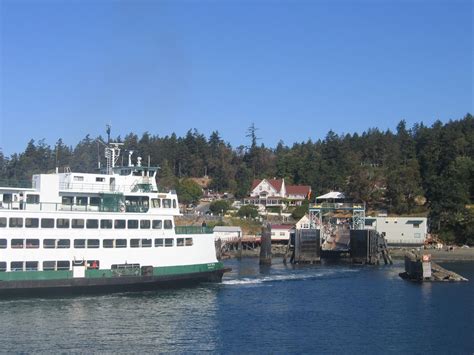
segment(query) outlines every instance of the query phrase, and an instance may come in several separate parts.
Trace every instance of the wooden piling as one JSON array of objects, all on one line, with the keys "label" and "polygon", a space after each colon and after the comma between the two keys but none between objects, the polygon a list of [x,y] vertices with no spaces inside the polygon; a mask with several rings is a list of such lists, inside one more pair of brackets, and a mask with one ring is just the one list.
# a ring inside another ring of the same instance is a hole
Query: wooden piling
[{"label": "wooden piling", "polygon": [[271,265],[272,255],[272,253],[271,248],[272,250],[271,241],[271,227],[268,223],[266,227],[262,227],[261,239],[260,260],[260,265]]}]

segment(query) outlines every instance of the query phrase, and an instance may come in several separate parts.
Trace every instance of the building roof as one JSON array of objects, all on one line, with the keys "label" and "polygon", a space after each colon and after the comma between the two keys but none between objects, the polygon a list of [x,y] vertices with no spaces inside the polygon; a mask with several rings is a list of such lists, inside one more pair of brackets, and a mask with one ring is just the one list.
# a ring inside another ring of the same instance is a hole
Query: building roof
[{"label": "building roof", "polygon": [[271,229],[273,230],[274,229],[289,230],[294,228],[294,225],[271,225]]},{"label": "building roof", "polygon": [[[278,192],[280,192],[283,183],[283,179],[263,179],[265,180]],[[264,180],[256,179],[252,182],[251,191],[252,191]]]},{"label": "building roof", "polygon": [[252,191],[260,184],[262,180],[258,179],[255,179],[255,181],[254,179],[251,187],[251,191]]},{"label": "building roof", "polygon": [[311,187],[310,186],[302,185],[289,185],[287,186],[286,187],[286,191],[288,195],[300,195],[305,196],[309,195],[311,191]]},{"label": "building roof", "polygon": [[316,197],[317,200],[322,199],[344,199],[345,197],[344,193],[333,191],[330,192],[320,196]]}]

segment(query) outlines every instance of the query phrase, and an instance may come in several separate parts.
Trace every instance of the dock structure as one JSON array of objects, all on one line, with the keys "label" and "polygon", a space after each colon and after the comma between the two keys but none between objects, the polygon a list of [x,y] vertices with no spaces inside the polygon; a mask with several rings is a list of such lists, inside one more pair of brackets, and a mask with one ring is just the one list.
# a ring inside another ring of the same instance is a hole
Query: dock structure
[{"label": "dock structure", "polygon": [[379,264],[382,258],[386,264],[393,264],[387,248],[386,242],[383,236],[378,233],[374,230],[350,230],[350,255],[352,263],[363,264]]},{"label": "dock structure", "polygon": [[414,251],[405,253],[405,272],[399,274],[400,277],[407,280],[419,282],[454,281],[467,281],[469,280],[458,274],[443,268],[437,264],[431,261],[431,255],[428,254],[422,255]]},{"label": "dock structure", "polygon": [[260,265],[271,265],[272,259],[272,255],[271,234],[271,228],[270,224],[267,224],[267,226],[262,227],[261,245],[260,252]]},{"label": "dock structure", "polygon": [[288,244],[287,252],[285,256],[284,261],[286,264],[286,259],[290,256],[290,262],[294,264],[308,263],[312,264],[315,263],[320,262],[321,258],[320,231],[315,229],[302,229],[296,231],[294,235],[292,235],[291,239]]}]

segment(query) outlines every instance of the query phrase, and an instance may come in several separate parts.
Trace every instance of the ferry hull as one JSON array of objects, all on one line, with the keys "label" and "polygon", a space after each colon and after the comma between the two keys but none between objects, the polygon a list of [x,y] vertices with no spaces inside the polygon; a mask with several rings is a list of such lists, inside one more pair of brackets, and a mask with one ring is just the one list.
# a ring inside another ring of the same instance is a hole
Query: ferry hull
[{"label": "ferry hull", "polygon": [[0,297],[4,298],[9,297],[61,296],[89,294],[101,294],[119,292],[130,292],[151,291],[160,289],[177,288],[195,285],[205,282],[221,282],[223,274],[230,269],[223,269],[194,273],[174,275],[146,276],[129,276],[98,278],[77,278],[71,279],[37,280],[0,281]]}]

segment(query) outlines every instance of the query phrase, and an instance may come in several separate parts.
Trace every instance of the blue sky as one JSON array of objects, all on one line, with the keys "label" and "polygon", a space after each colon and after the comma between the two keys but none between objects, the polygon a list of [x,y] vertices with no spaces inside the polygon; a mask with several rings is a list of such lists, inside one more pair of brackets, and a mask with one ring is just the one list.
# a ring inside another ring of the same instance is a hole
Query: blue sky
[{"label": "blue sky", "polygon": [[215,129],[234,146],[249,144],[245,132],[252,122],[257,126],[260,142],[273,147],[282,139],[286,144],[324,137],[331,128],[337,133],[361,132],[371,127],[392,128],[403,118],[410,125],[422,121],[428,125],[437,119],[444,121],[461,118],[468,112],[473,112],[473,6],[470,0],[422,0],[248,1],[205,1],[35,0],[0,0],[0,147],[6,155],[22,151],[30,139],[44,139],[52,146],[59,138],[73,146],[86,135],[104,135],[105,124],[112,123],[112,136],[134,132],[140,135],[146,131],[163,136],[176,132],[179,136],[194,128],[208,136]]}]

